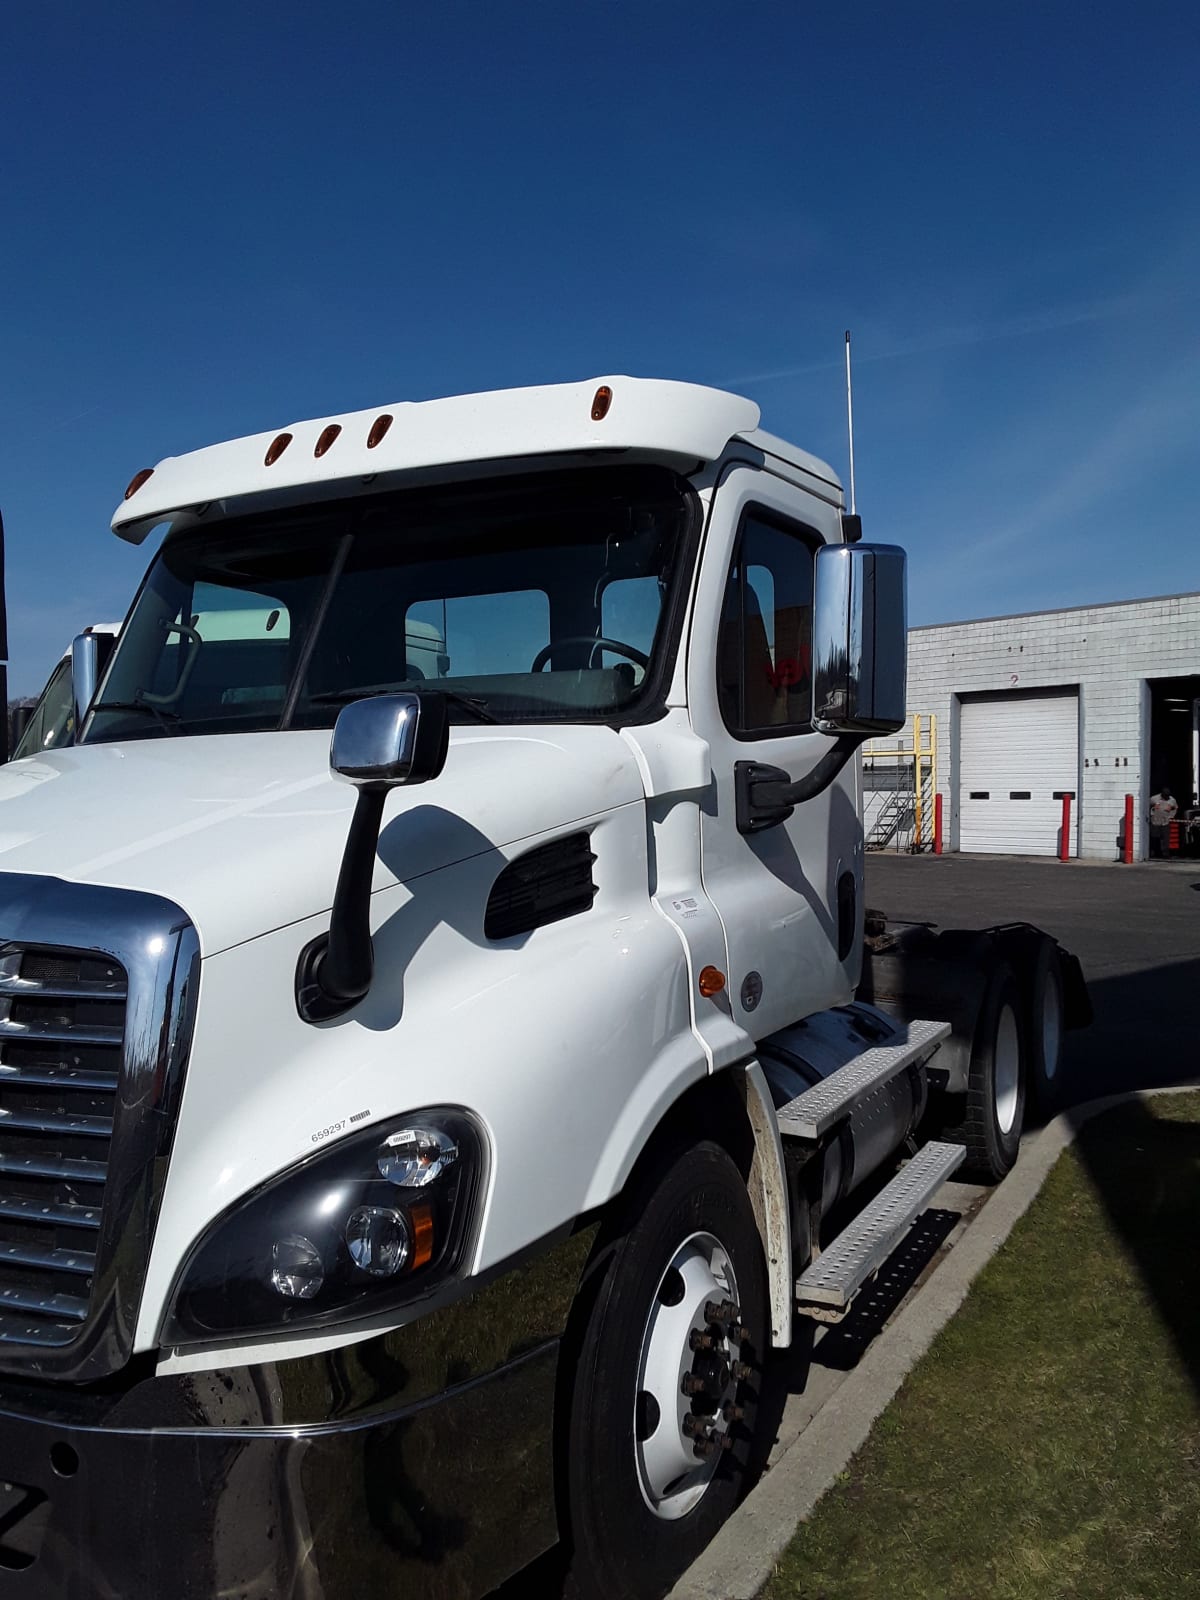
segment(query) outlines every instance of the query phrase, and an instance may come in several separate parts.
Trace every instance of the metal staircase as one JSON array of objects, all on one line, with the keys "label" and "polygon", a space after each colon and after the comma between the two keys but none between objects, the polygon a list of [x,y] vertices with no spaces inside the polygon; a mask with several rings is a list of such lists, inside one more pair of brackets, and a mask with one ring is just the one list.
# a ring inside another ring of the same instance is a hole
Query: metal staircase
[{"label": "metal staircase", "polygon": [[900,829],[911,821],[912,811],[912,799],[908,792],[899,789],[886,792],[884,803],[872,819],[865,843],[868,850],[881,850],[886,848]]}]

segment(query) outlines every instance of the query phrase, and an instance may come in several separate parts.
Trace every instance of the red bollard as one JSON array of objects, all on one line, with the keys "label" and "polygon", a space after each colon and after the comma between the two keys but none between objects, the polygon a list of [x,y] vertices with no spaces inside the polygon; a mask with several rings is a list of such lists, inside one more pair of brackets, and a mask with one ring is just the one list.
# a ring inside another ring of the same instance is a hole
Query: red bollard
[{"label": "red bollard", "polygon": [[1132,864],[1133,860],[1134,798],[1132,794],[1126,794],[1125,801],[1124,834],[1123,839],[1123,860],[1125,864]]},{"label": "red bollard", "polygon": [[934,806],[934,822],[933,853],[940,856],[943,852],[943,795],[939,792],[935,795]]},{"label": "red bollard", "polygon": [[1063,793],[1062,808],[1062,819],[1059,854],[1059,859],[1066,862],[1070,856],[1070,833],[1071,793],[1067,790]]}]

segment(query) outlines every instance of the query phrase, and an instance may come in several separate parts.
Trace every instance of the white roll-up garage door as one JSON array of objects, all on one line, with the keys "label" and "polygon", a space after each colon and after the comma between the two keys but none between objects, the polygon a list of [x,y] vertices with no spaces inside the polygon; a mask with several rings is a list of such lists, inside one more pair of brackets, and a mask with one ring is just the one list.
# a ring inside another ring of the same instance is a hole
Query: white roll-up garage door
[{"label": "white roll-up garage door", "polygon": [[1070,855],[1076,854],[1078,767],[1078,698],[1075,692],[1049,695],[1016,695],[962,702],[960,728],[960,849],[965,852],[1052,856],[1058,853],[1064,792],[1072,792]]}]

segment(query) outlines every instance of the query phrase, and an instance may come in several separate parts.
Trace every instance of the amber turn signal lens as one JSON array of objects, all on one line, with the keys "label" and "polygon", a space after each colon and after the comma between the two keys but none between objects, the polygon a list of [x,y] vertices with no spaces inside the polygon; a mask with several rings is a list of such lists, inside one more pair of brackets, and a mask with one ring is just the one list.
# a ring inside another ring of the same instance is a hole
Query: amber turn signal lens
[{"label": "amber turn signal lens", "polygon": [[367,449],[373,449],[384,439],[394,420],[393,415],[385,413],[377,417],[370,430],[367,441]]},{"label": "amber turn signal lens", "polygon": [[154,474],[154,468],[146,468],[139,471],[130,481],[124,493],[124,500],[128,501]]},{"label": "amber turn signal lens", "polygon": [[318,458],[322,457],[337,439],[341,431],[341,424],[331,424],[322,430],[314,450],[314,456]]},{"label": "amber turn signal lens", "polygon": [[593,398],[591,413],[591,420],[596,421],[602,420],[606,417],[612,401],[612,389],[606,385],[598,387]]},{"label": "amber turn signal lens", "polygon": [[275,463],[290,444],[293,436],[289,433],[285,432],[280,434],[273,440],[264,457],[264,465],[269,467]]},{"label": "amber turn signal lens", "polygon": [[415,1269],[427,1264],[432,1258],[434,1242],[434,1230],[432,1209],[425,1204],[411,1207],[409,1215],[414,1240],[411,1266]]},{"label": "amber turn signal lens", "polygon": [[705,967],[700,971],[698,983],[700,994],[706,998],[710,998],[721,992],[724,988],[726,983],[725,974],[715,967],[710,965]]}]

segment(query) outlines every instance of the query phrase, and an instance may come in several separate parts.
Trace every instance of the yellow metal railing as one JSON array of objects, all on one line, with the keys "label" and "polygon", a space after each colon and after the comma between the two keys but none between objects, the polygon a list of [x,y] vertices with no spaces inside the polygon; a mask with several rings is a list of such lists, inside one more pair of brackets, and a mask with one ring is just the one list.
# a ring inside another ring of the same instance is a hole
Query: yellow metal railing
[{"label": "yellow metal railing", "polygon": [[867,742],[863,747],[863,785],[864,827],[868,849],[891,849],[916,853],[933,849],[937,761],[937,718],[930,714],[915,713],[899,734]]}]

